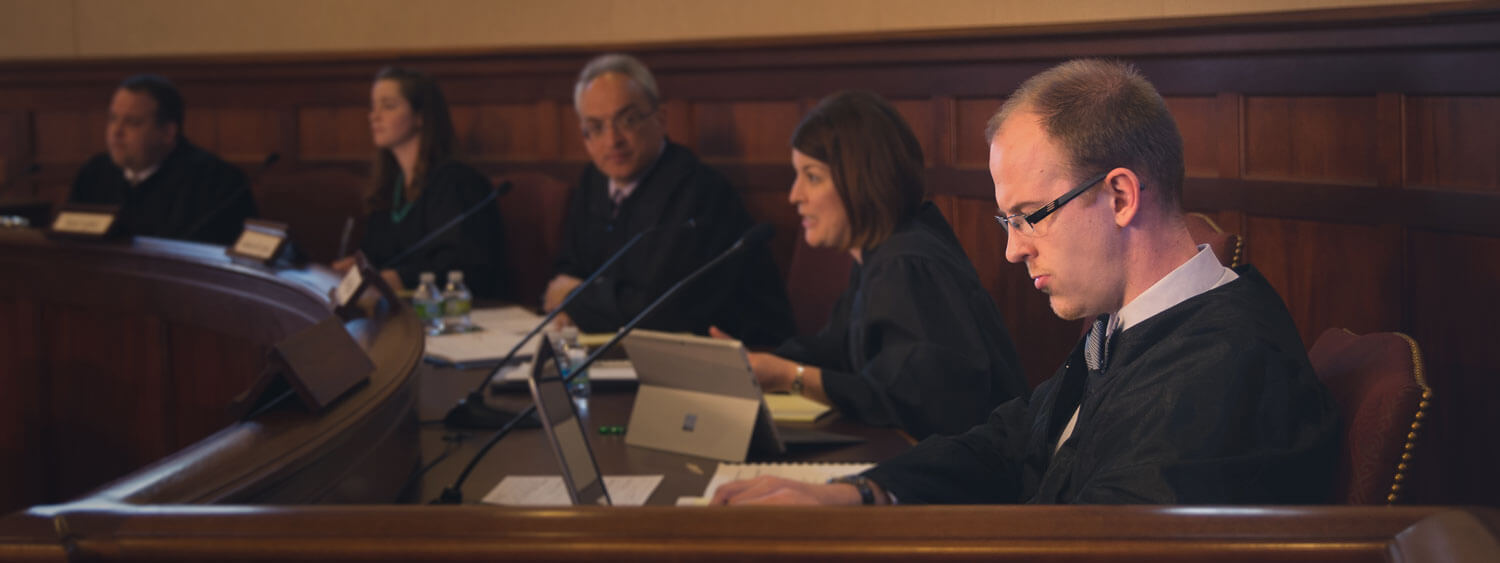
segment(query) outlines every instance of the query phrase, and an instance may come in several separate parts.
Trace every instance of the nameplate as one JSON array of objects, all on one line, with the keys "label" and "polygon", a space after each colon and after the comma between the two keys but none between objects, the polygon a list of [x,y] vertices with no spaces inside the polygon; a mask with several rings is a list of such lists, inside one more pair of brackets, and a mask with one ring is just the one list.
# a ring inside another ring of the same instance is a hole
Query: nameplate
[{"label": "nameplate", "polygon": [[281,223],[256,219],[247,219],[241,234],[233,245],[226,249],[226,254],[237,262],[271,266],[279,260],[287,245],[287,226]]},{"label": "nameplate", "polygon": [[118,207],[108,206],[77,206],[71,204],[59,211],[46,230],[47,236],[67,237],[71,239],[104,239],[118,232],[118,223],[117,219]]},{"label": "nameplate", "polygon": [[355,262],[345,274],[338,285],[331,290],[329,297],[336,313],[346,320],[362,316],[364,312],[359,303],[361,294],[373,287],[384,298],[389,311],[393,312],[401,309],[401,302],[396,293],[382,277],[379,272],[368,260],[361,251],[356,251],[353,257]]},{"label": "nameplate", "polygon": [[365,282],[360,268],[356,267],[351,267],[335,289],[334,296],[334,303],[338,306],[348,306],[357,295],[362,288]]},{"label": "nameplate", "polygon": [[236,253],[263,261],[269,261],[273,259],[283,240],[283,237],[248,229],[243,232],[233,247]]}]

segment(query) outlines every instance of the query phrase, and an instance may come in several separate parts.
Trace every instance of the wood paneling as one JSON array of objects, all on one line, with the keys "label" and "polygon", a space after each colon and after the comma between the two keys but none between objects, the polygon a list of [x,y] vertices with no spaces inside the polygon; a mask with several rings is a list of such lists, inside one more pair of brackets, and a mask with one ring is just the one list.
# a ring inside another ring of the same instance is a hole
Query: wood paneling
[{"label": "wood paneling", "polygon": [[984,99],[957,99],[955,117],[956,123],[952,124],[955,137],[955,167],[968,169],[988,169],[989,155],[989,145],[984,135],[989,118],[997,112],[1004,100],[991,98]]},{"label": "wood paneling", "polygon": [[264,367],[266,348],[202,327],[175,325],[168,330],[167,342],[169,351],[167,373],[173,375],[164,391],[171,397],[170,416],[164,417],[174,421],[169,428],[169,451],[179,450],[234,422],[228,408],[237,395],[249,388]]},{"label": "wood paneling", "polygon": [[1168,97],[1164,99],[1177,124],[1183,141],[1186,172],[1187,176],[1217,177],[1218,171],[1217,130],[1216,113],[1219,103],[1215,97]]},{"label": "wood paneling", "polygon": [[340,107],[306,107],[299,110],[298,121],[300,156],[304,161],[353,161],[370,159],[374,149],[371,138],[367,108],[360,106],[344,106]]},{"label": "wood paneling", "polygon": [[790,137],[802,115],[800,104],[794,101],[768,101],[764,102],[703,102],[693,105],[693,117],[696,130],[695,134],[699,155],[706,159],[727,159],[749,163],[787,163],[790,159]]},{"label": "wood paneling", "polygon": [[[48,426],[53,430],[47,444],[57,465],[52,469],[58,499],[69,499],[174,451],[165,415],[169,373],[160,352],[164,349],[165,328],[159,319],[54,304],[43,312],[43,339],[50,397]],[[74,342],[88,342],[94,344],[83,348]]]},{"label": "wood paneling", "polygon": [[185,120],[185,132],[188,139],[203,148],[219,155],[227,161],[249,165],[252,171],[259,168],[271,153],[280,151],[283,143],[282,112],[268,109],[214,108],[195,108]]},{"label": "wood paneling", "polygon": [[1304,343],[1307,347],[1327,328],[1340,327],[1361,333],[1399,330],[1402,325],[1402,289],[1401,232],[1396,228],[1338,224],[1256,217],[1250,217],[1246,225],[1248,259],[1278,291],[1297,322]]},{"label": "wood paneling", "polygon": [[1427,366],[1426,376],[1435,393],[1427,429],[1419,439],[1413,471],[1415,498],[1440,498],[1463,502],[1492,502],[1500,497],[1500,482],[1495,479],[1495,468],[1500,466],[1500,440],[1494,432],[1500,425],[1500,409],[1495,409],[1495,398],[1500,395],[1500,373],[1496,359],[1496,320],[1500,318],[1500,239],[1450,234],[1425,230],[1411,230],[1408,239],[1408,332],[1422,346]]},{"label": "wood paneling", "polygon": [[106,115],[105,107],[70,110],[59,110],[37,111],[32,114],[36,136],[35,150],[37,162],[62,167],[75,167],[92,156],[104,150]]},{"label": "wood paneling", "polygon": [[934,103],[924,100],[890,100],[892,104],[911,129],[922,149],[926,166],[931,167],[940,162],[936,154],[937,146],[937,133]]},{"label": "wood paneling", "polygon": [[1406,163],[1410,185],[1422,187],[1500,193],[1500,132],[1500,97],[1491,96],[1459,97],[1435,96],[1415,96],[1407,99]]},{"label": "wood paneling", "polygon": [[0,396],[0,458],[7,460],[0,464],[0,483],[9,484],[0,488],[0,513],[6,513],[46,501],[49,496],[44,444],[49,437],[32,430],[45,426],[46,391],[37,376],[43,369],[39,353],[40,311],[35,302],[12,299],[0,299],[0,388],[5,390]]},{"label": "wood paneling", "polygon": [[455,149],[457,153],[481,160],[510,160],[525,161],[557,158],[559,150],[559,132],[558,105],[549,99],[529,104],[500,104],[469,106],[454,106],[450,108],[456,134]]},{"label": "wood paneling", "polygon": [[1378,178],[1375,135],[1378,129],[1375,97],[1367,97],[1251,97],[1246,100],[1246,127],[1247,145],[1245,171],[1247,177],[1376,185]]}]

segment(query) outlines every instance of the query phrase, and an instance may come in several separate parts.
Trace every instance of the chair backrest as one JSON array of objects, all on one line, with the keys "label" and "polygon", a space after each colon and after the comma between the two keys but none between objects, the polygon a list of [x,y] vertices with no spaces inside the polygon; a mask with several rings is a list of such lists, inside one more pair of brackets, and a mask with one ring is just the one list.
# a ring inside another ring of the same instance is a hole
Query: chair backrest
[{"label": "chair backrest", "polygon": [[1399,500],[1407,474],[1412,464],[1415,445],[1433,393],[1426,381],[1419,346],[1409,337],[1400,333],[1375,333],[1359,336],[1345,329],[1334,328],[1324,331],[1308,353],[1317,375],[1329,390],[1339,409],[1344,433],[1335,486],[1335,498],[1347,504],[1394,504]]},{"label": "chair backrest", "polygon": [[531,307],[540,306],[542,293],[551,277],[553,262],[558,252],[569,195],[569,185],[547,174],[536,172],[515,172],[491,178],[495,186],[508,182],[512,184],[510,191],[496,200],[503,220],[507,261],[506,267],[511,298],[518,303]]},{"label": "chair backrest", "polygon": [[847,287],[852,258],[847,252],[831,249],[813,248],[807,244],[801,232],[796,232],[797,240],[787,277],[787,291],[798,335],[813,335],[827,323],[838,298]]},{"label": "chair backrest", "polygon": [[1185,213],[1185,219],[1192,238],[1196,244],[1209,244],[1216,256],[1225,267],[1236,267],[1242,263],[1243,247],[1243,239],[1242,235],[1224,232],[1216,222],[1206,215],[1197,212]]},{"label": "chair backrest", "polygon": [[368,177],[345,168],[332,166],[273,170],[258,178],[252,188],[261,218],[287,223],[293,241],[307,253],[309,260],[325,264],[337,258],[346,220],[353,218],[355,227],[349,234],[347,251],[351,253],[359,247],[365,220],[364,201],[369,182]]}]

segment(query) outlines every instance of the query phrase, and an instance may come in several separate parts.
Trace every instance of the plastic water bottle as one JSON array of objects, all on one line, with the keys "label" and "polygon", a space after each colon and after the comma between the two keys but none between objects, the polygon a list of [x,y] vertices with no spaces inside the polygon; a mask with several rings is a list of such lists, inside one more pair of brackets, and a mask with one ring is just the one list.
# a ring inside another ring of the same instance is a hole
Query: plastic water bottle
[{"label": "plastic water bottle", "polygon": [[445,331],[449,333],[470,332],[473,328],[470,314],[472,307],[472,294],[465,284],[462,271],[458,270],[448,271],[447,284],[442,294],[442,312]]},{"label": "plastic water bottle", "polygon": [[[558,335],[559,346],[565,356],[564,365],[566,366],[564,376],[570,376],[574,367],[581,364],[587,358],[586,349],[578,343],[579,331],[576,326],[570,326],[561,330]],[[580,411],[585,411],[587,407],[587,400],[591,393],[591,383],[586,369],[567,380],[567,387],[571,397],[578,406]]]},{"label": "plastic water bottle", "polygon": [[422,272],[419,277],[419,284],[412,298],[412,305],[418,316],[425,325],[426,332],[430,335],[442,334],[443,328],[443,296],[436,284],[435,274],[431,272]]}]

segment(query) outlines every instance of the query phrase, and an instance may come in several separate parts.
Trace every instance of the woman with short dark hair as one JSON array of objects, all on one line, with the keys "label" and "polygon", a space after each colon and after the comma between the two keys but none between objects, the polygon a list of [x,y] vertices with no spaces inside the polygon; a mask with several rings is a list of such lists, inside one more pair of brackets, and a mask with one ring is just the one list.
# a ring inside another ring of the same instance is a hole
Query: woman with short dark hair
[{"label": "woman with short dark hair", "polygon": [[771,354],[751,353],[751,363],[763,388],[769,391],[788,390],[836,407],[844,415],[869,424],[899,427],[915,437],[962,432],[983,421],[993,407],[1027,391],[1014,348],[999,312],[942,214],[931,202],[924,202],[923,155],[918,141],[895,109],[874,93],[850,91],[824,98],[803,120],[792,137],[792,161],[797,175],[789,197],[801,217],[805,240],[811,246],[846,250],[854,259],[847,290],[842,294],[826,327],[814,336],[790,339]]}]

